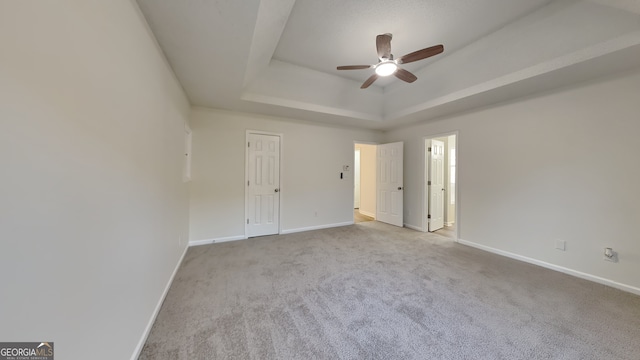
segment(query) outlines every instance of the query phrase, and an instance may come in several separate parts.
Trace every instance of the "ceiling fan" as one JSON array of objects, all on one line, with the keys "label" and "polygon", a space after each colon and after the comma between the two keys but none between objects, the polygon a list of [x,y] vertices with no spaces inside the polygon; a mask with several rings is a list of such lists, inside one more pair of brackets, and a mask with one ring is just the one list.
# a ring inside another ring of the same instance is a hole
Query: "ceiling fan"
[{"label": "ceiling fan", "polygon": [[376,65],[356,65],[338,66],[336,70],[354,70],[367,69],[371,68],[375,69],[375,73],[362,84],[361,89],[365,89],[380,77],[394,75],[401,80],[411,83],[418,79],[415,75],[408,71],[399,67],[398,65],[409,63],[428,58],[441,53],[445,50],[443,45],[437,45],[416,51],[405,55],[395,60],[391,51],[391,44],[392,34],[387,33],[376,36],[376,44],[379,61]]}]

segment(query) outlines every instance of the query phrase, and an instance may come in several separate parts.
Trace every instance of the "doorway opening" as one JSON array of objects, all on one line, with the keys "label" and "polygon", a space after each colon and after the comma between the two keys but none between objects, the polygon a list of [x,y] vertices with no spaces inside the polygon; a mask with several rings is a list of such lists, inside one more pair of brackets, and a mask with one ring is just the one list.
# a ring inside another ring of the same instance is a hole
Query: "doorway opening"
[{"label": "doorway opening", "polygon": [[354,222],[357,222],[357,214],[365,215],[377,221],[400,227],[404,227],[403,206],[403,194],[404,190],[403,179],[403,164],[404,142],[377,144],[354,142],[354,155],[359,149],[358,169],[353,171],[358,173],[357,182],[354,178],[354,209],[356,200],[358,204],[358,209],[354,211]]},{"label": "doorway opening", "polygon": [[457,132],[424,138],[425,160],[425,182],[423,220],[423,231],[438,234],[457,241],[458,233],[457,208],[458,204],[456,180],[457,176]]},{"label": "doorway opening", "polygon": [[377,145],[368,143],[355,143],[354,148],[354,223],[358,223],[372,221],[376,220],[376,167]]}]

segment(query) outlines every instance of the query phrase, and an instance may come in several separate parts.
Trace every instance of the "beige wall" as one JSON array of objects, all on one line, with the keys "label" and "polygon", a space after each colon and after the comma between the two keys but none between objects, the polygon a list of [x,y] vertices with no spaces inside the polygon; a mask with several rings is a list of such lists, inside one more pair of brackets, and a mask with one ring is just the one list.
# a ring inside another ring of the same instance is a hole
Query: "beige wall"
[{"label": "beige wall", "polygon": [[[597,280],[602,278],[640,292],[640,247],[636,225],[640,216],[640,192],[637,187],[640,182],[640,166],[637,157],[640,152],[638,115],[640,111],[640,70],[596,81],[432,122],[395,130],[385,135],[385,141],[405,141],[405,223],[421,226],[421,194],[415,190],[423,187],[423,137],[459,130],[458,144],[459,238],[487,248],[555,266],[559,269]],[[604,262],[603,247],[611,247],[619,253],[619,263]],[[556,239],[567,241],[567,252],[554,249]]]},{"label": "beige wall", "polygon": [[0,192],[0,283],[2,287],[0,303],[0,341],[55,341],[56,359],[127,359],[133,356],[173,271],[185,249],[188,232],[188,190],[182,181],[183,131],[190,109],[185,96],[148,31],[133,2],[125,0],[83,2],[60,0],[56,1],[0,1]]},{"label": "beige wall", "polygon": [[[244,237],[245,206],[245,139],[247,130],[258,130],[282,134],[281,179],[281,230],[287,232],[327,226],[342,225],[353,222],[354,177],[354,141],[377,141],[380,136],[380,132],[319,125],[276,118],[228,111],[193,108],[190,126],[193,131],[193,167],[191,188],[190,226],[191,240],[235,239]],[[344,165],[349,165],[351,170],[344,173],[344,179],[339,179]]]}]

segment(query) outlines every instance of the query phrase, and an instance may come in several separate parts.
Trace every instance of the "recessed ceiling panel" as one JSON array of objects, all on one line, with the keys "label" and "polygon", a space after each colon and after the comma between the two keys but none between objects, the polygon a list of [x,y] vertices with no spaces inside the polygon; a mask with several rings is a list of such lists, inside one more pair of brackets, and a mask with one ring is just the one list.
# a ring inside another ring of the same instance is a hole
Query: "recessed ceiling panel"
[{"label": "recessed ceiling panel", "polygon": [[[443,56],[463,47],[536,9],[550,2],[550,0],[405,0],[399,1],[377,0],[297,0],[273,57],[278,60],[359,81],[363,81],[372,74],[372,69],[339,71],[335,68],[340,65],[358,65],[373,64],[377,62],[375,36],[384,33],[393,33],[392,52],[396,58],[414,51],[441,43],[445,45],[445,53],[431,59],[404,65],[407,70],[414,72]],[[377,81],[375,85],[384,86],[389,81]]]}]

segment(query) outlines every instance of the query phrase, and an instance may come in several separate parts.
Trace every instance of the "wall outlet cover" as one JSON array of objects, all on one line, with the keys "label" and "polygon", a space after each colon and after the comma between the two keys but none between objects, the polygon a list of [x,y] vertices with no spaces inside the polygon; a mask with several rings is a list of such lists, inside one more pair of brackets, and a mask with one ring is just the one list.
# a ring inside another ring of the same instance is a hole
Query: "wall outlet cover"
[{"label": "wall outlet cover", "polygon": [[618,262],[618,253],[614,251],[610,248],[605,248],[604,251],[603,260],[616,263]]}]

